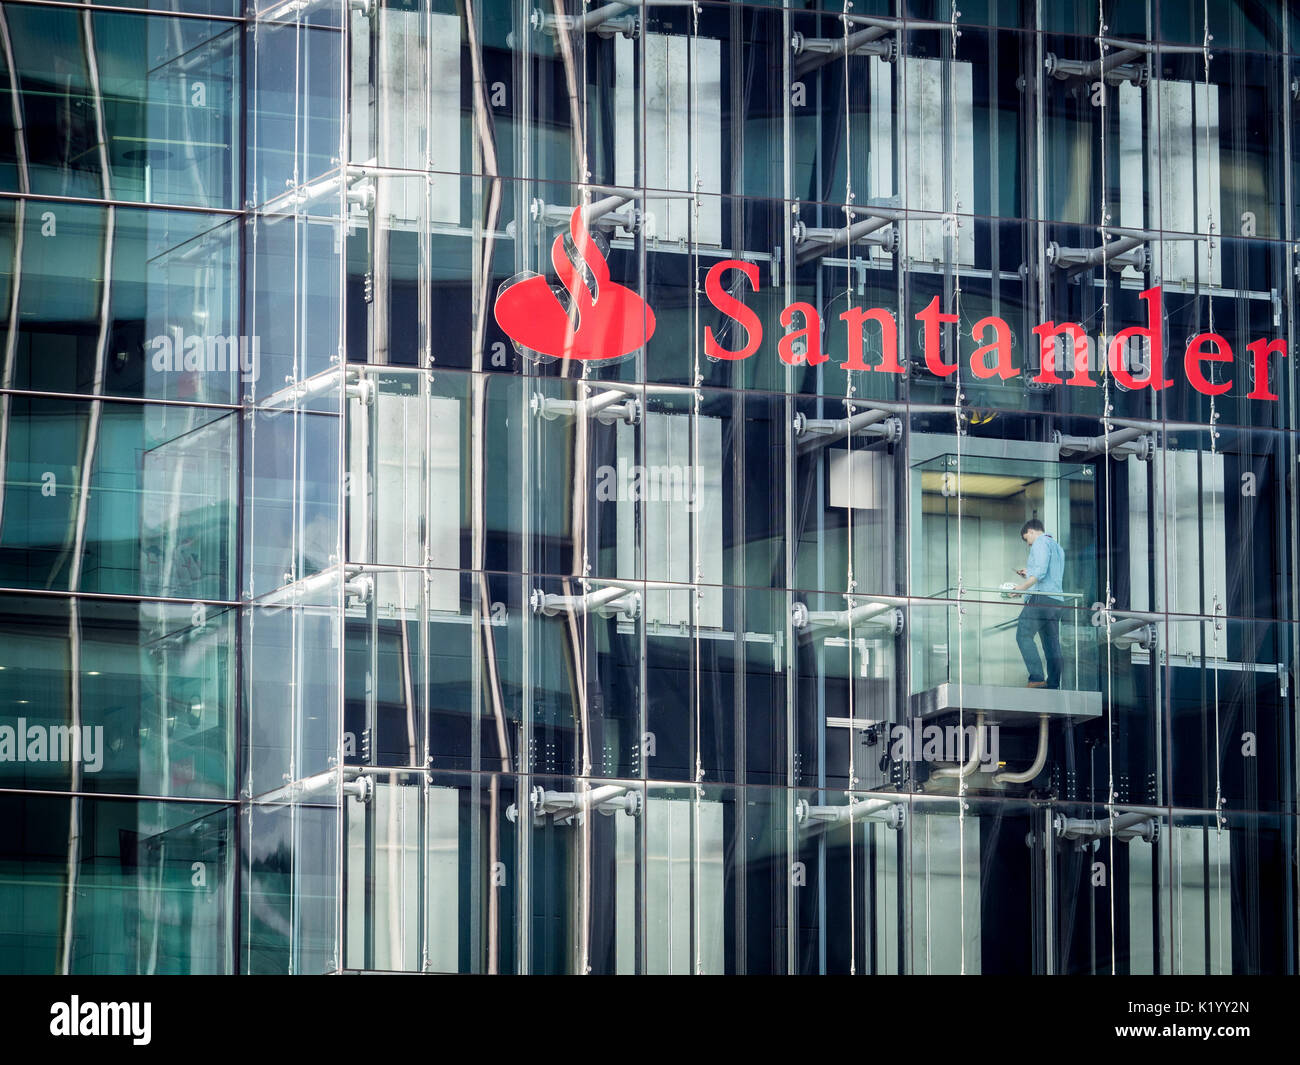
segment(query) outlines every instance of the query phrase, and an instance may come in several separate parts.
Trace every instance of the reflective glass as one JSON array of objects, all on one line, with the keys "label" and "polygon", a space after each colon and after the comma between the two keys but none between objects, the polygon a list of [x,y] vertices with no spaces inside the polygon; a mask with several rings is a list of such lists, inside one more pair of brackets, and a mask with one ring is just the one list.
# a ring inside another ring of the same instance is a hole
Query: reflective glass
[{"label": "reflective glass", "polygon": [[[1297,790],[1297,7],[1235,0],[1052,5],[1021,0],[593,3],[160,0],[131,12],[115,5],[0,5],[0,784],[66,828],[110,791],[152,828],[204,799],[216,804],[190,820],[222,821],[222,907],[159,909],[148,948],[61,919],[65,835],[6,848],[0,887],[19,900],[0,947],[20,970],[165,970],[188,964],[167,938],[195,928],[190,968],[315,973],[1265,973],[1293,967]],[[131,878],[183,876],[174,868],[172,845],[106,862],[118,899]],[[206,828],[174,859],[204,864]]]}]

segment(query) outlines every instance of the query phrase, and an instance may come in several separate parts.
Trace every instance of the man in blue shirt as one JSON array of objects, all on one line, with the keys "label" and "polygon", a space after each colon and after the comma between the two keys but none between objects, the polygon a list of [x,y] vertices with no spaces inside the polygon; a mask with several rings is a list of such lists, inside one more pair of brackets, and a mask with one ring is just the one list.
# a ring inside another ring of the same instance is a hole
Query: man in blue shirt
[{"label": "man in blue shirt", "polygon": [[[1017,625],[1017,642],[1029,674],[1029,687],[1059,689],[1061,681],[1062,659],[1059,632],[1060,608],[1064,602],[1063,589],[1064,551],[1052,536],[1046,532],[1042,521],[1034,517],[1021,527],[1021,539],[1030,546],[1026,568],[1016,571],[1025,580],[1014,588],[1015,593],[1033,592],[1025,596],[1025,604]],[[1035,635],[1041,640],[1047,668],[1043,673],[1043,660],[1035,643]]]}]

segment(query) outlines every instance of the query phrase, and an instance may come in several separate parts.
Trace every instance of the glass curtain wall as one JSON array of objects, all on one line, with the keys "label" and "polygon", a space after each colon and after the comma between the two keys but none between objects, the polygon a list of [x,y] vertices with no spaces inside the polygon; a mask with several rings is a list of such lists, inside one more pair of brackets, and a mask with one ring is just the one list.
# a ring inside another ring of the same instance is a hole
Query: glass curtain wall
[{"label": "glass curtain wall", "polygon": [[[1295,336],[1298,8],[1226,0],[1058,5],[1043,0],[585,3],[575,0],[279,0],[236,9],[208,0],[158,12],[4,3],[0,207],[3,333],[0,726],[55,728],[77,758],[1,760],[0,954],[20,970],[565,973],[1250,973],[1297,971],[1297,361],[1267,340]],[[1020,599],[1021,569],[1042,573],[1051,599]]]},{"label": "glass curtain wall", "polygon": [[243,27],[228,3],[150,14],[87,6],[0,4],[0,584],[0,969],[12,973],[222,973],[235,969],[236,801],[238,717],[240,382],[256,375],[257,350],[240,326]]},{"label": "glass curtain wall", "polygon": [[[244,615],[250,753],[249,967],[482,972],[1262,972],[1295,970],[1296,369],[1277,349],[1252,363],[1246,345],[1294,328],[1292,18],[1254,5],[1121,5],[1113,10],[1029,3],[947,4],[418,3],[287,5],[258,14],[251,61],[267,91],[297,102],[250,131],[254,315],[263,315],[263,357],[282,360],[246,425],[249,607]],[[579,321],[560,352],[502,325],[501,297],[533,274],[565,302],[623,287],[654,315],[649,341],[588,359]],[[1064,552],[1060,595],[1037,608],[1037,630],[1060,639],[1060,676],[1026,689],[1025,602],[1007,590],[1029,555],[1020,528],[1036,518]],[[1235,368],[1204,362],[1212,390],[1140,387],[1157,343],[1174,377],[1189,338],[1208,331],[1239,355]],[[1048,348],[1086,387],[1052,386],[1034,325],[1070,321],[1089,339],[1081,355]],[[1143,292],[1158,285],[1163,325],[1107,362],[1115,334],[1148,321]],[[991,315],[1009,324],[1009,366],[979,352]],[[945,314],[928,359],[923,312],[936,299]],[[898,324],[892,346],[870,308],[886,308]]]}]

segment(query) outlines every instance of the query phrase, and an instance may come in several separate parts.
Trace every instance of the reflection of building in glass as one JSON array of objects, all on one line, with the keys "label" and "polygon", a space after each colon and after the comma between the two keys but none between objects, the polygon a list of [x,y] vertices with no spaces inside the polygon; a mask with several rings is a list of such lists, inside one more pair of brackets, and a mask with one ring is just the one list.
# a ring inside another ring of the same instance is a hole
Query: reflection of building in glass
[{"label": "reflection of building in glass", "polygon": [[[1113,6],[1101,44],[1095,6],[1049,5],[996,28],[937,4],[818,5],[294,0],[246,12],[225,0],[179,0],[154,13],[31,1],[0,4],[0,722],[61,738],[42,758],[0,754],[0,970],[26,972],[1295,972],[1299,607],[1296,359],[1252,342],[1296,333],[1295,12],[1230,0],[1188,20],[1153,2]],[[1033,687],[1018,644],[1025,523],[1037,518],[1065,552],[1064,581],[1046,608],[1062,645],[1060,688]],[[1142,293],[1160,287],[1166,389],[1144,387],[1153,345],[1138,344],[1108,373],[1105,345],[1149,316]],[[1044,381],[1038,325],[1075,323],[1089,346],[1082,364],[1054,346],[1063,386]],[[971,369],[988,317],[1007,322],[1010,373]],[[1194,367],[1185,356],[1190,338],[1222,338]],[[948,314],[929,353],[922,311]]]}]

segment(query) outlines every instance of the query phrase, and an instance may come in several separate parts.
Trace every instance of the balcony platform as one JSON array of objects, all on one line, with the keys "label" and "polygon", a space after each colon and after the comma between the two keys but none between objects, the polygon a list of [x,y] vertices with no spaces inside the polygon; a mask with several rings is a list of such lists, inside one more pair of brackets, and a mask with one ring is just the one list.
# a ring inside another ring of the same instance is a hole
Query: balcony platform
[{"label": "balcony platform", "polygon": [[[1046,714],[1051,718],[1083,720],[1102,717],[1103,709],[1101,692],[1060,689],[1055,690],[967,683],[960,688],[960,706],[964,715],[983,713],[988,721],[1024,722],[1026,718]],[[927,719],[958,712],[960,687],[955,682],[947,682],[910,697],[911,716]]]}]

